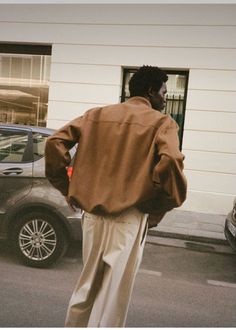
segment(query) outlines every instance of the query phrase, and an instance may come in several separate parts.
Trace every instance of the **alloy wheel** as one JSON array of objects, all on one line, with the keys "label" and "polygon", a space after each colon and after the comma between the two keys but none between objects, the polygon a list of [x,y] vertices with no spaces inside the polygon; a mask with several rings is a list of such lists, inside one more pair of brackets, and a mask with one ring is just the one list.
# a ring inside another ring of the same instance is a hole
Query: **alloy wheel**
[{"label": "alloy wheel", "polygon": [[52,225],[48,222],[44,220],[40,219],[34,219],[27,222],[20,230],[18,238],[19,242],[19,246],[23,254],[28,258],[32,260],[39,261],[45,260],[50,257],[53,253],[56,247],[57,243],[57,236],[55,230]]}]

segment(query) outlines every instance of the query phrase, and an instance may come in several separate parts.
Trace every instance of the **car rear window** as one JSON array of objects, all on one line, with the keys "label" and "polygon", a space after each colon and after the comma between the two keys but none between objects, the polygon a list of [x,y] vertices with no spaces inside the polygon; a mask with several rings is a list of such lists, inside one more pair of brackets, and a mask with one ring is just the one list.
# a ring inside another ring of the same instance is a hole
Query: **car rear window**
[{"label": "car rear window", "polygon": [[45,152],[45,146],[46,140],[48,136],[43,134],[34,132],[33,135],[33,155],[34,161],[36,161],[43,157]]}]

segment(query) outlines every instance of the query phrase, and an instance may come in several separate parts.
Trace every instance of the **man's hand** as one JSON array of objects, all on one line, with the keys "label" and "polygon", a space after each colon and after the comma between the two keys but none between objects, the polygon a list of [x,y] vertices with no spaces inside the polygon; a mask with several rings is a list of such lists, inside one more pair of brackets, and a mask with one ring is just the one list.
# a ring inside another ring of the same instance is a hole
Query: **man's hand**
[{"label": "man's hand", "polygon": [[70,199],[67,195],[66,197],[66,201],[69,207],[72,211],[76,212],[76,208],[70,200]]},{"label": "man's hand", "polygon": [[152,228],[157,226],[163,218],[166,213],[167,212],[162,212],[158,214],[149,214],[148,219],[148,229]]}]

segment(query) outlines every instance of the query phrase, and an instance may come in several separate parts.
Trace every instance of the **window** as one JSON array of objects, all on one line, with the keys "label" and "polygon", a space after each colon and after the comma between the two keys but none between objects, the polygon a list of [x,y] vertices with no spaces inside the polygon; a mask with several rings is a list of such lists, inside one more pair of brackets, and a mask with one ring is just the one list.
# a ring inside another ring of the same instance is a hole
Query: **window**
[{"label": "window", "polygon": [[34,161],[36,161],[44,156],[45,147],[47,136],[43,135],[39,133],[33,133],[33,153]]},{"label": "window", "polygon": [[[164,69],[168,76],[166,101],[167,101],[165,109],[164,108],[163,113],[169,114],[178,124],[180,129],[179,130],[180,146],[182,146],[183,133],[185,113],[186,103],[187,90],[188,80],[188,71],[176,70],[168,70]],[[129,92],[128,83],[133,74],[137,71],[138,68],[124,68],[123,73],[123,81],[122,88],[121,103],[129,98]]]},{"label": "window", "polygon": [[0,162],[5,163],[19,163],[25,161],[25,156],[27,152],[28,140],[28,133],[24,132],[2,131],[0,133]]},{"label": "window", "polygon": [[49,79],[51,59],[51,46],[27,45],[0,44],[0,123],[25,124],[35,126],[46,126],[48,102]]}]

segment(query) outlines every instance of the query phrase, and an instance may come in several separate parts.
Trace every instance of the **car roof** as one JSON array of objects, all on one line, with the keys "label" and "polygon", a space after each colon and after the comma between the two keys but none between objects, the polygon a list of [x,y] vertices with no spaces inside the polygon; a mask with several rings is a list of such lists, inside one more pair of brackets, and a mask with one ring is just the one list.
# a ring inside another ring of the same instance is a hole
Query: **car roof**
[{"label": "car roof", "polygon": [[43,134],[51,135],[52,134],[56,131],[55,130],[50,128],[35,126],[26,125],[12,124],[0,124],[0,128],[17,129],[21,130],[22,129],[31,130],[31,131]]}]

